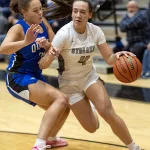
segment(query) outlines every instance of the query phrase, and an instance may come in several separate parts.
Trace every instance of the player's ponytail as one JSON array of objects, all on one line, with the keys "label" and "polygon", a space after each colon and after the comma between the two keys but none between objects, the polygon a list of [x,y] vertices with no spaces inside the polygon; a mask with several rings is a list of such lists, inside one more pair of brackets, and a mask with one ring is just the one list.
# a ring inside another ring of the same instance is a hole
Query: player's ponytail
[{"label": "player's ponytail", "polygon": [[93,9],[91,2],[88,0],[52,0],[54,3],[50,6],[44,9],[44,15],[48,20],[51,19],[56,19],[54,20],[58,19],[67,18],[65,17],[71,16],[72,10],[72,6],[74,2],[78,1],[82,1],[88,3],[90,13],[91,11],[92,13]]},{"label": "player's ponytail", "polygon": [[20,13],[20,11],[18,5],[18,0],[11,0],[10,3],[9,7],[12,12],[16,13]]},{"label": "player's ponytail", "polygon": [[12,12],[16,13],[20,13],[21,15],[21,10],[24,10],[22,9],[26,10],[27,10],[27,9],[29,5],[29,3],[33,0],[11,0],[10,3],[9,7]]}]

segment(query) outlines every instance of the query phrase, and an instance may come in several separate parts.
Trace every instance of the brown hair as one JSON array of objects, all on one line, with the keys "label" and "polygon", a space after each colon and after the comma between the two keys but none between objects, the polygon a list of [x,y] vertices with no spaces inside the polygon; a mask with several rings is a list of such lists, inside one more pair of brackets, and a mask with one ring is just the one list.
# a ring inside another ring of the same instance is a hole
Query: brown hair
[{"label": "brown hair", "polygon": [[20,13],[21,15],[21,11],[22,9],[27,10],[27,9],[29,5],[29,3],[33,0],[11,0],[10,3],[9,8],[10,8],[12,12],[16,13]]},{"label": "brown hair", "polygon": [[72,12],[72,7],[74,3],[74,2],[78,1],[82,1],[88,3],[89,8],[89,12],[93,12],[93,7],[90,1],[88,0],[52,0],[54,3],[50,6],[45,9],[44,10],[44,15],[48,20],[51,19],[56,19],[54,20],[65,18],[71,16]]}]

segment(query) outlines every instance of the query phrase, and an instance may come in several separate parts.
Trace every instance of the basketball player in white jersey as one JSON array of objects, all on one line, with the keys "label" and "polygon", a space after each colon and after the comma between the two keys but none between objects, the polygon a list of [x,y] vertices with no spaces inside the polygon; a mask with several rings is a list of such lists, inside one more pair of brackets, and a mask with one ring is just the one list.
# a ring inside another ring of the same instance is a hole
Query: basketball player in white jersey
[{"label": "basketball player in white jersey", "polygon": [[[55,49],[51,48],[47,54],[43,57],[39,63],[42,68],[47,68],[50,64],[48,54],[55,55],[60,54],[58,58],[59,62],[59,80],[60,90],[66,94],[69,98],[69,105],[74,114],[78,120],[85,130],[92,133],[96,131],[97,127],[97,123],[90,105],[89,100],[92,102],[100,115],[110,126],[115,135],[127,146],[129,150],[140,150],[140,147],[135,144],[124,121],[116,114],[102,81],[97,73],[92,60],[95,49],[97,47],[104,59],[109,65],[113,65],[120,55],[131,56],[136,56],[132,53],[124,51],[114,54],[110,48],[107,44],[104,34],[100,28],[92,23],[88,23],[88,19],[92,18],[92,8],[91,3],[87,0],[79,0],[69,1],[65,0],[59,3],[61,10],[58,12],[62,15],[65,12],[69,14],[70,5],[72,1],[72,21],[60,29],[54,38],[52,44]],[[60,12],[64,8],[64,12]],[[59,0],[53,0],[56,2]]]}]

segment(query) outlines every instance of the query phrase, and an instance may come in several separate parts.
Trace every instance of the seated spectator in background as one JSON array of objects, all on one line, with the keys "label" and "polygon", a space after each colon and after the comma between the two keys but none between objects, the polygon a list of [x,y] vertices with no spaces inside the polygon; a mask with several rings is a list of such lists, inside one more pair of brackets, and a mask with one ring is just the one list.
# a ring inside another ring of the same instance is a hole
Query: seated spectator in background
[{"label": "seated spectator in background", "polygon": [[[10,1],[11,0],[0,0],[0,44],[1,44],[5,37],[5,35],[7,32],[18,20],[19,19],[23,16],[22,15],[12,14],[9,7]],[[0,54],[0,62],[4,62],[9,60],[9,56],[7,55]]]},{"label": "seated spectator in background", "polygon": [[7,19],[11,14],[11,10],[10,12],[9,6],[10,0],[0,0],[0,5],[3,16],[5,16]]},{"label": "seated spectator in background", "polygon": [[[1,10],[0,13],[0,46],[5,37],[5,35],[7,31],[8,26],[8,22],[7,18],[3,16]],[[0,54],[0,62],[4,62],[5,60],[5,56],[2,54]]]},{"label": "seated spectator in background", "polygon": [[70,22],[71,18],[69,17],[67,18],[66,18],[58,20],[53,20],[49,21],[50,24],[55,34],[56,34],[58,30],[66,24]]},{"label": "seated spectator in background", "polygon": [[[62,19],[56,20],[48,20],[48,21],[52,28],[55,34],[56,34],[59,29],[63,26],[71,21],[71,18],[69,17],[67,17]],[[45,7],[49,6],[50,8],[54,3],[54,2],[50,0],[41,0],[42,6]]]},{"label": "seated spectator in background", "polygon": [[142,64],[142,71],[141,78],[146,78],[144,79],[150,78],[150,42],[147,46],[147,48],[144,53]]},{"label": "seated spectator in background", "polygon": [[11,0],[0,0],[0,7],[9,7],[10,1]]},{"label": "seated spectator in background", "polygon": [[137,2],[133,0],[132,0],[128,2],[127,7],[127,13],[124,17],[120,23],[120,29],[122,32],[126,32],[127,36],[127,40],[128,44],[126,48],[126,50],[131,52],[135,54],[139,59],[142,62],[143,55],[149,41],[148,39],[149,35],[148,34],[150,29],[149,28],[148,18],[146,13],[148,12],[144,11],[140,11]]},{"label": "seated spectator in background", "polygon": [[[0,15],[0,34],[6,34],[7,30],[8,20],[2,15]],[[0,13],[1,13],[1,12],[0,11]]]}]

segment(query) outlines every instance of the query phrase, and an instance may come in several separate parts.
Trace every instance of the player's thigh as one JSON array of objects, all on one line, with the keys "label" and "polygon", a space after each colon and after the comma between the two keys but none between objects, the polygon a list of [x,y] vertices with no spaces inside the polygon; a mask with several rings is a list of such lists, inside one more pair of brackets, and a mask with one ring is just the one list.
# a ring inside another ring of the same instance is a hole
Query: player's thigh
[{"label": "player's thigh", "polygon": [[86,91],[86,95],[92,102],[96,108],[99,112],[99,113],[104,111],[108,108],[112,108],[112,105],[109,97],[103,83],[101,82],[103,81],[97,80],[97,82],[93,84],[89,87],[88,88]]},{"label": "player's thigh", "polygon": [[39,80],[34,84],[32,84],[28,85],[29,91],[30,91],[30,95],[29,97],[30,101],[31,101],[41,106],[50,106],[55,100],[59,99],[60,101],[66,98],[65,95],[58,90],[52,86],[40,80]]},{"label": "player's thigh", "polygon": [[80,123],[84,128],[86,130],[90,132],[95,132],[97,128],[97,121],[95,117],[92,109],[88,99],[85,96],[85,98],[72,105],[70,105],[70,107],[72,111]]}]

